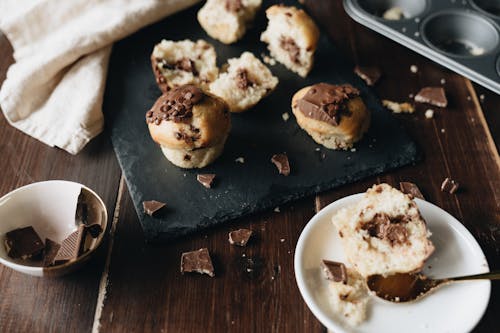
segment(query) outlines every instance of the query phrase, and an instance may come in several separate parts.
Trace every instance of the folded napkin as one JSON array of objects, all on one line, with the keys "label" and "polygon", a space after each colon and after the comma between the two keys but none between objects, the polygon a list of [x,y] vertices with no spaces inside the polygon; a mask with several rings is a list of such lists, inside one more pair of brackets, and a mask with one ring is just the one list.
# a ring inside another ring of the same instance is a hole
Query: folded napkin
[{"label": "folded napkin", "polygon": [[166,16],[191,6],[200,0],[73,0],[69,1],[55,0],[2,0],[0,4],[0,29],[7,37],[13,46],[15,63],[8,68],[7,77],[0,90],[0,105],[5,116],[11,125],[49,145],[59,147],[73,154],[78,153],[88,141],[101,132],[103,127],[102,102],[108,63],[112,43]]}]

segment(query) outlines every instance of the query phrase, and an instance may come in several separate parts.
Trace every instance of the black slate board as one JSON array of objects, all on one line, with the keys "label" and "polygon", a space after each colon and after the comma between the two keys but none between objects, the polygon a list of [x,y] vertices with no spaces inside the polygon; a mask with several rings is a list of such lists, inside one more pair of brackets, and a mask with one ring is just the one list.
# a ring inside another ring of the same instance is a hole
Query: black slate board
[{"label": "black slate board", "polygon": [[[142,30],[115,44],[111,58],[104,103],[106,123],[146,238],[150,241],[164,240],[182,235],[250,213],[275,207],[288,201],[322,191],[413,162],[418,158],[417,149],[388,111],[382,108],[377,98],[352,71],[353,65],[347,62],[323,34],[316,55],[316,65],[306,80],[278,64],[269,68],[281,80],[276,90],[252,110],[245,113],[232,115],[232,129],[223,154],[215,163],[201,170],[184,170],[176,167],[164,158],[159,147],[150,139],[144,115],[159,95],[150,66],[150,54],[154,45],[162,39],[205,39],[216,47],[219,66],[229,58],[237,56],[248,49],[260,58],[267,48],[258,40],[267,23],[263,9],[259,12],[254,26],[239,43],[227,46],[208,37],[196,21],[196,13],[200,7],[196,6]],[[317,82],[350,83],[360,88],[363,99],[372,112],[372,125],[362,141],[356,144],[356,151],[331,151],[317,144],[298,126],[290,109],[291,96],[298,89]],[[280,175],[270,161],[272,154],[286,152],[289,156],[292,173],[287,177]],[[152,199],[166,202],[168,206],[156,219],[143,213],[142,201]],[[197,182],[196,175],[201,172],[218,174],[214,188],[207,189]],[[287,123],[281,118],[284,112],[291,114]],[[244,165],[234,161],[239,157],[244,157]],[[263,3],[263,8],[270,6],[273,1]]]}]

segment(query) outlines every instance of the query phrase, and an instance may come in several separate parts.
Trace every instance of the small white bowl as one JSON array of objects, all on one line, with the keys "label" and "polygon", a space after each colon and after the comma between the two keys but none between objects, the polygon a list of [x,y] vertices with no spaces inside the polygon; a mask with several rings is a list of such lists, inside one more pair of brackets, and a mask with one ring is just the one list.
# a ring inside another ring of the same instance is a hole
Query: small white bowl
[{"label": "small white bowl", "polygon": [[[35,276],[61,276],[77,269],[89,259],[103,240],[107,225],[107,211],[105,205],[100,197],[88,187],[78,183],[60,180],[53,180],[30,184],[17,189],[0,198],[0,263],[19,272]],[[77,229],[75,222],[75,214],[78,197],[81,191],[85,196],[88,207],[88,216],[91,223],[99,223],[103,231],[98,237],[87,244],[89,250],[75,260],[59,265],[48,267],[41,267],[41,262],[33,262],[10,258],[7,254],[4,244],[5,240],[5,234],[11,230],[23,227],[32,226],[43,241],[47,238],[59,243]]]}]

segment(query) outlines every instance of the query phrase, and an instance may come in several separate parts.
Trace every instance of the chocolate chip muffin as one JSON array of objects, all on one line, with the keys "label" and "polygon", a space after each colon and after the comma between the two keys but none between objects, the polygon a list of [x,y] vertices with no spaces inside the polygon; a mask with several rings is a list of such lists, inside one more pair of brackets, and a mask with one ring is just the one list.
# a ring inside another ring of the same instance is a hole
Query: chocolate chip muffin
[{"label": "chocolate chip muffin", "polygon": [[153,140],[159,144],[165,157],[175,165],[184,168],[201,168],[211,163],[222,153],[231,125],[230,116],[226,103],[217,97],[205,92],[193,85],[185,85],[173,89],[159,97],[153,106],[146,114],[146,121]]},{"label": "chocolate chip muffin", "polygon": [[257,58],[251,52],[245,52],[238,58],[233,58],[228,60],[228,64],[224,72],[220,74],[219,78],[210,84],[210,92],[222,98],[229,106],[230,112],[242,112],[254,106],[263,98],[272,92],[278,84],[278,78],[272,75],[271,71]]},{"label": "chocolate chip muffin", "polygon": [[303,88],[294,94],[292,101],[292,110],[300,127],[304,129],[316,142],[330,149],[347,149],[353,146],[354,143],[362,138],[364,132],[366,132],[370,123],[370,114],[361,98],[357,89],[348,84],[342,85],[335,85],[324,83],[321,83]]},{"label": "chocolate chip muffin", "polygon": [[198,13],[197,17],[200,24],[209,36],[226,44],[230,44],[235,42],[241,38],[245,33],[247,29],[254,19],[255,15],[261,6],[262,0],[208,0]]},{"label": "chocolate chip muffin", "polygon": [[305,78],[312,68],[314,60],[314,55],[317,45],[319,37],[319,30],[313,20],[302,10],[292,6],[288,7],[283,5],[274,5],[266,10],[266,15],[269,21],[267,28],[262,34],[260,39],[267,44],[272,57],[284,65],[289,69],[297,73]]},{"label": "chocolate chip muffin", "polygon": [[212,45],[203,40],[199,40],[195,42],[188,40],[177,41],[163,40],[154,47],[151,57],[152,68],[155,75],[156,81],[161,91],[165,92],[172,88],[187,84],[193,84],[203,89],[211,82],[217,78],[218,72],[218,68],[216,65],[216,55],[215,50]]},{"label": "chocolate chip muffin", "polygon": [[378,274],[386,275],[419,271],[423,267],[425,260],[434,252],[434,247],[429,238],[431,234],[427,228],[425,221],[422,217],[416,204],[409,196],[386,184],[375,185],[366,192],[361,200],[355,205],[341,209],[331,219],[339,234],[344,251],[351,265],[363,276]]}]

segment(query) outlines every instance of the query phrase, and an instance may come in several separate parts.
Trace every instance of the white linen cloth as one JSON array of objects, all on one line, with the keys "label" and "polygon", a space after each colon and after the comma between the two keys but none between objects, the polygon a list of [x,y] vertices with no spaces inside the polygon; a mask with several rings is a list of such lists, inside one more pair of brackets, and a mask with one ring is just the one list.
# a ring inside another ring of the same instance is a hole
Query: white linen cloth
[{"label": "white linen cloth", "polygon": [[0,0],[0,28],[13,46],[15,63],[8,68],[7,77],[0,90],[0,106],[9,123],[13,126],[50,146],[57,146],[73,154],[78,153],[90,140],[101,132],[103,128],[102,101],[110,52],[112,43],[166,16],[191,6],[200,0]]}]

